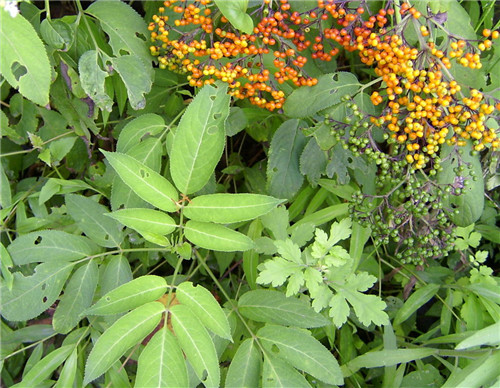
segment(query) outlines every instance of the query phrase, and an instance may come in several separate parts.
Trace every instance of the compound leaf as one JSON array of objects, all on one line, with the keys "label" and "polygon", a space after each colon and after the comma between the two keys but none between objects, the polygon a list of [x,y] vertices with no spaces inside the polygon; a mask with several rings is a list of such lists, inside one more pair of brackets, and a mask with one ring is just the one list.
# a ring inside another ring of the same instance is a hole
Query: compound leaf
[{"label": "compound leaf", "polygon": [[160,235],[165,235],[171,233],[176,229],[177,225],[173,218],[162,212],[150,209],[138,208],[132,208],[130,209],[124,209],[109,213],[107,215],[115,219],[124,225],[140,232],[145,231],[149,233],[154,233]]}]

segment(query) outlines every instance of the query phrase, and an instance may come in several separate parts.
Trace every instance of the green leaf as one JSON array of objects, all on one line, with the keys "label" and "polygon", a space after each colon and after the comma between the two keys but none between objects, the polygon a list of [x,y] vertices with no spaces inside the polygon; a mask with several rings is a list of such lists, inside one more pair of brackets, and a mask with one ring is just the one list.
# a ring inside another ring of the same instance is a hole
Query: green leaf
[{"label": "green leaf", "polygon": [[102,279],[100,282],[101,287],[100,290],[100,295],[104,295],[117,287],[130,281],[133,279],[132,271],[130,267],[129,261],[122,255],[118,255],[111,258],[107,264],[102,275]]},{"label": "green leaf", "polygon": [[[2,208],[6,208],[10,206],[12,202],[12,195],[9,180],[5,171],[3,164],[0,164],[0,205]],[[5,115],[2,110],[2,118],[4,114]],[[2,127],[5,127],[4,126],[2,122]],[[2,136],[3,138],[3,133]]]},{"label": "green leaf", "polygon": [[76,346],[72,351],[71,355],[67,358],[61,371],[59,374],[57,382],[54,386],[54,388],[64,388],[73,386],[74,381],[76,376],[78,356],[77,350]]},{"label": "green leaf", "polygon": [[203,325],[187,306],[180,305],[176,305],[170,308],[172,325],[177,338],[186,357],[195,371],[196,375],[203,383],[207,387],[218,387],[220,380],[220,373],[218,359],[213,341]]},{"label": "green leaf", "polygon": [[143,109],[146,105],[145,93],[146,94],[150,92],[152,85],[152,78],[142,60],[135,56],[128,55],[110,59],[115,71],[116,70],[126,87],[130,104],[134,110]]},{"label": "green leaf", "polygon": [[288,388],[292,387],[297,388],[311,388],[311,386],[301,373],[300,373],[289,364],[279,358],[269,355],[265,355],[262,375],[262,388]]},{"label": "green leaf", "polygon": [[456,369],[442,386],[442,388],[452,388],[456,387],[465,388],[478,388],[488,386],[495,386],[489,384],[500,376],[500,370],[498,366],[500,362],[500,352],[497,351],[493,353],[486,353],[483,357],[479,357],[470,363],[462,369],[456,368]]},{"label": "green leaf", "polygon": [[166,293],[167,287],[166,281],[161,277],[153,275],[146,275],[135,279],[116,288],[110,291],[106,294],[96,303],[84,312],[85,315],[107,315],[116,314],[128,311],[137,307],[156,300]]},{"label": "green leaf", "polygon": [[394,325],[398,325],[402,323],[408,319],[417,309],[421,307],[431,299],[438,291],[440,287],[438,284],[427,284],[427,285],[415,291],[408,299],[404,304],[397,312],[394,321]]},{"label": "green leaf", "polygon": [[497,322],[480,330],[476,332],[472,335],[466,339],[457,344],[455,348],[458,349],[466,349],[477,346],[486,345],[496,346],[496,345],[500,344],[500,322]]},{"label": "green leaf", "polygon": [[99,337],[91,351],[87,359],[85,370],[85,376],[83,384],[86,385],[100,376],[108,370],[125,352],[145,338],[158,324],[164,311],[164,306],[158,302],[151,302],[137,308],[120,318]]},{"label": "green leaf", "polygon": [[248,0],[234,0],[230,1],[222,0],[215,0],[215,4],[222,13],[229,21],[235,28],[247,34],[252,34],[254,26],[252,19],[246,12],[248,4]]},{"label": "green leaf", "polygon": [[234,355],[228,370],[225,382],[225,387],[255,387],[259,386],[259,382],[262,360],[262,356],[255,343],[254,338],[246,338],[240,345]]},{"label": "green leaf", "polygon": [[162,212],[150,209],[138,208],[133,208],[131,209],[123,209],[107,214],[109,216],[115,219],[124,225],[140,232],[144,231],[149,233],[153,233],[161,235],[166,235],[171,233],[176,229],[177,225],[173,218]]},{"label": "green leaf", "polygon": [[438,353],[438,349],[426,348],[418,348],[414,349],[408,349],[386,350],[369,352],[357,357],[341,367],[343,373],[346,378],[352,375],[362,368],[375,368],[395,365],[425,358]]},{"label": "green leaf", "polygon": [[221,86],[205,85],[191,102],[183,116],[176,131],[172,147],[170,169],[173,181],[178,189],[185,194],[191,194],[201,189],[208,181],[221,157],[225,144],[225,121],[229,113],[229,104],[230,98],[227,94],[227,85]]},{"label": "green leaf", "polygon": [[[253,249],[243,252],[243,269],[245,276],[250,288],[255,289],[256,287],[257,269],[259,262],[260,254]],[[247,235],[248,237],[255,241],[257,238],[261,237],[263,227],[260,219],[256,219],[249,224]]]},{"label": "green leaf", "polygon": [[128,155],[116,152],[113,153],[102,151],[111,165],[120,177],[139,197],[160,209],[169,212],[174,212],[178,209],[175,203],[178,199],[178,193],[169,181],[156,172],[137,160]]},{"label": "green leaf", "polygon": [[74,261],[100,252],[100,248],[89,239],[85,237],[73,235],[62,231],[50,230],[44,230],[26,234],[19,237],[11,244],[7,248],[12,258],[13,262],[17,265],[21,265],[36,262],[53,262]]},{"label": "green leaf", "polygon": [[141,141],[147,136],[155,136],[165,130],[165,123],[163,118],[156,114],[148,113],[135,118],[125,125],[125,126],[120,133],[116,146],[116,152],[127,153],[135,145]]},{"label": "green leaf", "polygon": [[76,270],[69,281],[66,287],[54,314],[52,322],[54,329],[60,333],[65,334],[72,330],[77,325],[81,318],[80,314],[91,305],[98,280],[99,275],[96,260],[91,260]]},{"label": "green leaf", "polygon": [[25,276],[18,272],[14,273],[14,284],[10,291],[6,285],[2,283],[1,292],[1,311],[4,318],[10,321],[25,321],[36,317],[49,308],[57,298],[73,267],[74,263],[63,263],[57,261],[40,264],[36,267],[33,275],[29,276]]},{"label": "green leaf", "polygon": [[236,251],[245,251],[253,248],[254,244],[252,240],[243,234],[228,228],[221,225],[203,222],[189,220],[184,227],[186,238],[192,243],[206,249],[229,252]]},{"label": "green leaf", "polygon": [[176,288],[176,296],[180,303],[188,307],[208,329],[219,336],[226,339],[231,340],[231,330],[226,316],[219,304],[211,293],[207,289],[200,286],[195,286],[190,282],[183,282]]},{"label": "green leaf", "polygon": [[313,187],[316,187],[322,175],[326,173],[327,158],[324,151],[322,151],[317,142],[313,137],[308,142],[303,151],[300,157],[300,172],[307,177],[308,180]]},{"label": "green leaf", "polygon": [[285,114],[290,117],[297,118],[308,117],[323,109],[330,107],[341,102],[341,98],[346,95],[353,96],[361,85],[354,74],[346,72],[338,72],[331,74],[326,74],[318,78],[318,83],[311,87],[305,86],[299,88],[292,92],[285,102],[284,107]]},{"label": "green leaf", "polygon": [[114,54],[117,58],[125,53],[141,60],[147,74],[150,75],[152,71],[150,53],[146,42],[150,34],[143,18],[131,7],[126,3],[119,1],[99,1],[93,3],[86,9],[86,13],[95,17],[100,23],[101,27],[109,37],[109,43],[112,48]]},{"label": "green leaf", "polygon": [[281,358],[295,367],[326,383],[340,385],[344,382],[341,370],[337,361],[329,351],[316,339],[306,330],[274,325],[266,325],[257,332],[257,336],[265,348],[274,355]]},{"label": "green leaf", "polygon": [[14,278],[11,272],[10,273],[10,268],[14,266],[12,259],[9,253],[2,243],[0,241],[0,258],[1,256],[0,264],[0,268],[3,279],[2,280],[2,284],[5,284],[10,291],[13,285]]},{"label": "green leaf", "polygon": [[315,312],[306,301],[292,297],[288,298],[281,292],[268,290],[254,290],[248,292],[241,296],[238,302],[238,309],[243,316],[258,322],[274,323],[276,324],[287,325],[304,328],[322,327],[328,325],[329,321],[320,314]]},{"label": "green leaf", "polygon": [[486,283],[476,283],[464,287],[471,291],[492,301],[500,305],[500,286]]},{"label": "green leaf", "polygon": [[99,63],[98,52],[94,50],[89,50],[80,57],[78,64],[78,68],[80,75],[81,85],[85,92],[94,102],[100,109],[110,112],[112,109],[113,101],[107,94],[105,90],[105,79],[109,74],[101,69]]},{"label": "green leaf", "polygon": [[44,106],[49,103],[49,93],[51,78],[51,68],[45,48],[32,25],[20,14],[13,17],[2,7],[0,7],[0,44],[2,48],[0,52],[0,73],[8,82],[13,88],[18,89],[23,96],[37,104]]},{"label": "green leaf", "polygon": [[212,194],[200,196],[195,198],[184,208],[183,212],[184,216],[197,221],[213,222],[222,224],[251,220],[267,213],[281,203],[281,200],[268,196],[256,194]]},{"label": "green leaf", "polygon": [[19,385],[21,387],[35,387],[51,376],[55,369],[59,367],[68,357],[74,348],[74,345],[65,345],[51,352],[34,365],[24,377]]},{"label": "green leaf", "polygon": [[[469,142],[462,148],[463,153],[460,155],[453,153],[454,147],[443,144],[442,147],[441,157],[443,161],[442,165],[442,170],[438,173],[437,178],[438,182],[444,184],[450,184],[454,186],[461,186],[461,180],[453,170],[461,164],[466,164],[470,167],[470,171],[466,168],[464,173],[462,173],[464,179],[468,180],[471,184],[462,188],[462,194],[457,196],[452,194],[445,197],[443,201],[443,206],[457,210],[459,214],[451,213],[449,218],[458,226],[465,227],[472,224],[479,219],[483,212],[484,206],[484,183],[481,164],[478,155],[474,156],[469,155],[473,148]],[[475,172],[475,181],[473,181],[469,171]]]},{"label": "green leaf", "polygon": [[184,356],[178,343],[175,337],[165,325],[150,340],[139,356],[135,387],[163,387],[167,388],[184,387],[188,386],[188,376]]},{"label": "green leaf", "polygon": [[299,164],[300,156],[306,144],[307,140],[299,128],[299,120],[288,120],[281,125],[275,133],[271,142],[269,153],[269,160],[267,170],[268,183],[267,184],[268,192],[275,197],[289,199],[295,195],[302,185],[303,180],[303,176],[300,171]]},{"label": "green leaf", "polygon": [[40,26],[40,33],[45,42],[50,46],[60,51],[68,51],[75,40],[75,36],[73,28],[68,24],[62,20],[58,19],[44,19]]},{"label": "green leaf", "polygon": [[105,247],[119,247],[124,237],[121,227],[117,221],[104,215],[110,212],[107,208],[90,198],[75,194],[67,194],[65,198],[68,214],[76,221],[78,225],[88,237],[98,244]]}]

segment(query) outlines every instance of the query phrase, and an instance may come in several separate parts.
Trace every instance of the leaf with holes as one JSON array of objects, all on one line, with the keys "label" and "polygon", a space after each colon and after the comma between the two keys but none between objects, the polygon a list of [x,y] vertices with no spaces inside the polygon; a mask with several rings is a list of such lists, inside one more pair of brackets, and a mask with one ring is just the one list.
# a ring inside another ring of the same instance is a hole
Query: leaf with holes
[{"label": "leaf with holes", "polygon": [[180,122],[175,134],[172,147],[170,169],[173,181],[178,189],[185,194],[191,194],[203,188],[212,175],[225,147],[225,121],[229,114],[229,106],[230,98],[227,93],[227,84],[215,86],[209,85],[204,86],[189,105]]},{"label": "leaf with holes", "polygon": [[85,370],[85,376],[83,384],[86,385],[100,376],[104,373],[132,347],[140,342],[157,326],[161,319],[164,309],[164,305],[158,302],[151,302],[139,307],[120,318],[98,338],[87,359]]},{"label": "leaf with holes", "polygon": [[187,306],[181,304],[171,307],[171,316],[172,326],[183,351],[198,377],[206,387],[219,387],[220,377],[219,363],[214,344],[209,334],[197,317],[191,311]]},{"label": "leaf with holes", "polygon": [[316,339],[306,330],[274,325],[266,325],[257,332],[257,336],[260,340],[266,350],[297,368],[324,382],[329,384],[340,385],[344,383],[342,372],[337,361],[331,353]]},{"label": "leaf with holes", "polygon": [[62,231],[50,230],[35,231],[19,237],[11,244],[7,248],[15,265],[20,265],[38,262],[54,262],[73,261],[99,253],[101,250],[95,243],[86,237],[73,235]]},{"label": "leaf with holes", "polygon": [[51,78],[51,68],[45,48],[32,25],[23,16],[19,14],[12,18],[6,9],[2,6],[0,9],[0,44],[2,48],[0,51],[0,73],[8,82],[12,87],[18,89],[23,96],[37,104],[44,106],[49,103],[49,93]]},{"label": "leaf with holes", "polygon": [[161,277],[153,275],[146,275],[135,279],[116,288],[106,294],[95,304],[84,312],[85,315],[108,315],[121,313],[133,309],[146,303],[154,301],[160,298],[167,291],[167,282]]},{"label": "leaf with holes", "polygon": [[102,151],[111,165],[120,177],[139,197],[160,209],[170,212],[174,212],[178,209],[175,202],[178,200],[178,194],[176,190],[169,181],[156,172],[132,157],[128,155],[116,152],[112,153],[110,152]]},{"label": "leaf with holes", "polygon": [[139,356],[138,363],[137,374],[135,384],[136,387],[163,387],[167,388],[184,387],[188,386],[188,375],[184,356],[176,338],[166,326],[165,326],[153,336]]},{"label": "leaf with holes", "polygon": [[78,64],[78,68],[80,75],[81,85],[85,92],[94,102],[100,109],[110,112],[112,109],[113,100],[108,96],[105,90],[105,78],[110,75],[100,68],[98,54],[96,50],[89,50],[80,57]]},{"label": "leaf with holes", "polygon": [[10,321],[22,321],[31,319],[36,317],[46,310],[52,305],[59,295],[75,263],[63,263],[56,261],[41,264],[36,267],[33,275],[29,276],[25,276],[18,272],[14,273],[14,279],[13,286],[11,290],[3,283],[1,287],[1,299],[0,310],[4,318]]},{"label": "leaf with holes", "polygon": [[128,55],[110,59],[114,69],[118,73],[126,88],[130,104],[134,110],[143,109],[146,105],[145,93],[146,94],[150,92],[152,85],[152,79],[143,62],[137,57]]},{"label": "leaf with holes", "polygon": [[106,207],[102,205],[90,198],[75,194],[69,194],[65,196],[65,200],[68,213],[76,222],[83,232],[96,243],[104,247],[119,247],[124,237],[120,224],[115,220],[104,215],[110,213]]},{"label": "leaf with holes", "polygon": [[203,222],[189,220],[184,227],[186,238],[192,243],[206,249],[229,252],[238,251],[244,251],[254,248],[254,243],[250,238],[243,234],[221,225]]},{"label": "leaf with holes", "polygon": [[150,209],[136,208],[132,208],[130,209],[123,209],[107,214],[109,216],[115,219],[126,226],[136,230],[140,233],[144,231],[145,232],[161,235],[166,235],[171,233],[176,229],[177,225],[173,218],[162,212]]},{"label": "leaf with holes", "polygon": [[229,323],[224,312],[212,294],[206,289],[199,285],[195,287],[191,282],[183,282],[176,288],[176,296],[180,303],[188,307],[200,320],[204,325],[214,333],[223,338],[231,340],[231,333]]},{"label": "leaf with holes", "polygon": [[54,314],[52,323],[54,328],[57,332],[65,334],[72,330],[80,321],[82,312],[91,305],[92,301],[99,277],[98,267],[95,259],[90,261],[76,270],[68,282]]}]

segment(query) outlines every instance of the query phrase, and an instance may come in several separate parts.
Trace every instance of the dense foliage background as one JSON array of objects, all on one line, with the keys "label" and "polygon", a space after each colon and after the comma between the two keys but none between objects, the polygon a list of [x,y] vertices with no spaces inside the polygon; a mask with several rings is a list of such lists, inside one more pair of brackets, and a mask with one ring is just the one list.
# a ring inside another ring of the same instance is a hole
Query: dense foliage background
[{"label": "dense foliage background", "polygon": [[483,387],[500,385],[500,314],[499,146],[500,88],[499,5],[493,0],[373,1],[303,0],[27,2],[0,1],[1,160],[0,169],[1,263],[1,379],[5,387],[181,387],[185,386],[268,387],[382,386],[387,387]]}]

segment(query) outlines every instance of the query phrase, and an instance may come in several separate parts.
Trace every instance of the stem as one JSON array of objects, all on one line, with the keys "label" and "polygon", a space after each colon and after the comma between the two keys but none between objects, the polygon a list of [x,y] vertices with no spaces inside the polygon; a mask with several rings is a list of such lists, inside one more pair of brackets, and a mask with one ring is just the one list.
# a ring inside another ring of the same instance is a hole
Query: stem
[{"label": "stem", "polygon": [[50,5],[50,0],[45,0],[45,8],[46,16],[49,21],[51,20]]}]

